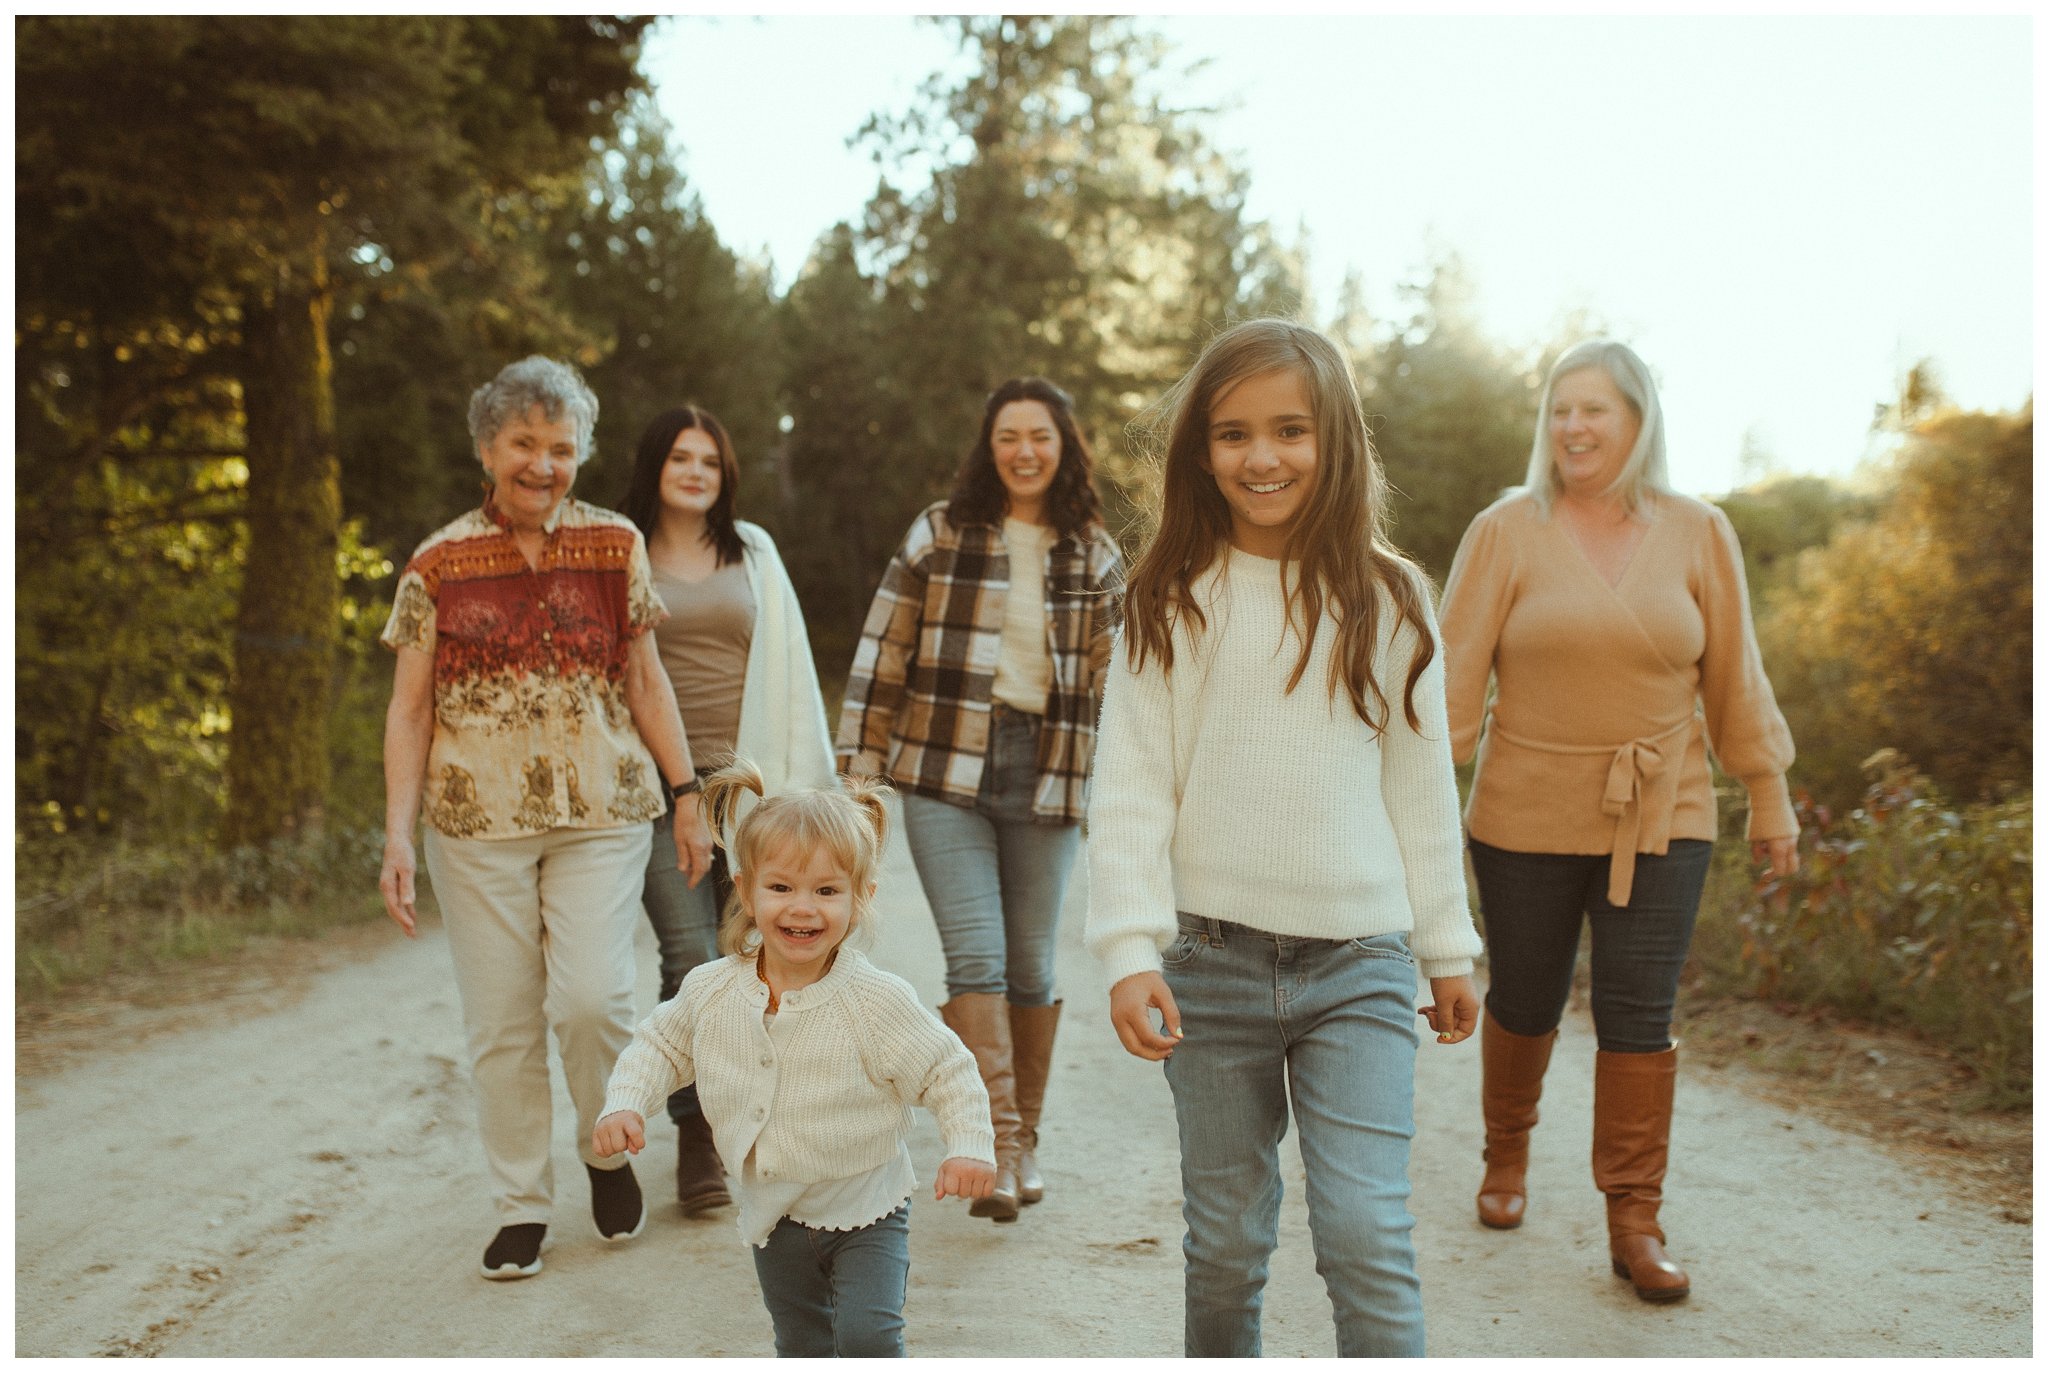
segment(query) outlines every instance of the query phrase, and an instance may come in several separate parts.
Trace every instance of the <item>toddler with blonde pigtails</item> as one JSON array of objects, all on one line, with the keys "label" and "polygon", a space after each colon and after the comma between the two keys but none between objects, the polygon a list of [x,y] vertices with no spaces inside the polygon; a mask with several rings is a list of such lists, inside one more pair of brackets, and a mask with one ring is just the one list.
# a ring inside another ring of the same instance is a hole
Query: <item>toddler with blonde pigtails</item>
[{"label": "toddler with blonde pigtails", "polygon": [[[916,1184],[907,1144],[911,1105],[922,1105],[937,1117],[946,1153],[932,1188],[934,1197],[984,1198],[994,1184],[994,1141],[987,1096],[972,1055],[899,977],[877,968],[847,942],[871,921],[886,823],[886,785],[849,777],[844,786],[765,797],[759,770],[742,760],[707,779],[702,803],[732,862],[734,893],[719,930],[721,958],[692,970],[677,993],[642,1022],[613,1070],[592,1145],[601,1157],[643,1148],[645,1119],[677,1088],[694,1081],[721,1158],[739,1161],[739,1225],[750,1243],[779,1356],[902,1357],[910,1198]],[[757,798],[734,829],[738,809],[749,796]]]}]

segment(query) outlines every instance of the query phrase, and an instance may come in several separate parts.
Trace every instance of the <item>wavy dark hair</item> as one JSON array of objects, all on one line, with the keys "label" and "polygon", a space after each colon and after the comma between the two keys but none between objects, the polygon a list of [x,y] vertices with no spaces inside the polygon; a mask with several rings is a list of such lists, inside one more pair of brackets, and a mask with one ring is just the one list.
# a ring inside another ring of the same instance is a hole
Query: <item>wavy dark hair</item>
[{"label": "wavy dark hair", "polygon": [[1388,485],[1366,429],[1350,366],[1330,340],[1311,328],[1276,318],[1239,324],[1216,337],[1158,407],[1165,427],[1163,484],[1157,530],[1139,557],[1125,590],[1125,623],[1134,668],[1154,653],[1169,672],[1174,662],[1173,631],[1184,616],[1195,635],[1207,628],[1191,584],[1223,554],[1233,525],[1229,509],[1206,465],[1210,409],[1220,395],[1247,378],[1285,369],[1298,376],[1313,405],[1319,455],[1313,485],[1286,541],[1281,578],[1290,616],[1301,613],[1301,650],[1286,687],[1290,693],[1305,675],[1326,604],[1338,623],[1328,685],[1333,700],[1340,690],[1360,719],[1377,732],[1392,722],[1387,690],[1372,672],[1383,609],[1409,625],[1415,636],[1401,699],[1410,728],[1421,729],[1414,701],[1417,683],[1437,649],[1427,621],[1427,577],[1385,537]]},{"label": "wavy dark hair", "polygon": [[646,426],[638,440],[633,469],[619,508],[651,541],[658,526],[661,510],[660,486],[662,473],[678,435],[697,428],[711,436],[718,453],[721,480],[719,492],[706,516],[706,540],[715,548],[719,567],[742,561],[744,548],[736,527],[735,505],[740,472],[727,430],[713,414],[699,406],[683,405],[661,413]]},{"label": "wavy dark hair", "polygon": [[1009,403],[1024,400],[1042,402],[1052,416],[1061,444],[1059,462],[1044,502],[1052,526],[1061,536],[1073,536],[1100,522],[1100,503],[1092,484],[1092,455],[1075,419],[1072,398],[1052,382],[1035,376],[1007,379],[988,396],[977,442],[960,465],[947,506],[947,520],[956,525],[974,523],[1000,526],[1009,498],[993,460],[992,435],[997,415]]}]

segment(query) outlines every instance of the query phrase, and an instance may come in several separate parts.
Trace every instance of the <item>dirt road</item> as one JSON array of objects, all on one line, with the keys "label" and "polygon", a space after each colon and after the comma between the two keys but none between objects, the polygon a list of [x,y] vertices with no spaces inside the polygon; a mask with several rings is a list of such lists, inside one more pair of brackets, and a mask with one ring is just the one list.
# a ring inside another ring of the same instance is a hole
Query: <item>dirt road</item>
[{"label": "dirt road", "polygon": [[[660,1121],[638,1170],[657,1209],[640,1240],[612,1249],[593,1237],[566,1097],[557,1089],[558,1212],[545,1272],[533,1281],[494,1285],[476,1276],[476,1259],[492,1230],[446,943],[434,925],[417,944],[359,933],[310,956],[330,966],[217,1005],[184,1027],[147,1033],[144,1013],[108,1013],[85,1026],[94,1046],[18,1078],[16,1140],[17,1355],[766,1355],[773,1351],[748,1256],[729,1219],[686,1222],[675,1212],[662,1163],[673,1155],[672,1130]],[[1591,1029],[1572,1020],[1557,1051],[1532,1164],[1531,1220],[1517,1233],[1484,1231],[1470,1213],[1478,1158],[1478,1044],[1421,1049],[1413,1178],[1430,1353],[1441,1355],[2030,1355],[2032,1234],[1869,1143],[1756,1101],[1703,1069],[1683,1074],[1665,1224],[1696,1289],[1689,1302],[1652,1309],[1607,1273],[1599,1198],[1588,1179]],[[1079,882],[1065,916],[1059,967],[1069,1011],[1050,1090],[1042,1156],[1049,1198],[1013,1227],[970,1220],[958,1203],[915,1202],[908,1339],[913,1355],[1159,1356],[1180,1352],[1179,1179],[1170,1099],[1158,1068],[1124,1055],[1107,1028],[1102,977],[1081,947]],[[1264,1321],[1268,1355],[1333,1354],[1328,1308],[1308,1245],[1298,1156],[1289,1155],[1287,1200]],[[940,950],[899,839],[883,884],[885,930],[874,954],[936,1003],[942,995]],[[924,1115],[912,1149],[925,1179],[936,1163],[937,1133]],[[652,941],[642,930],[642,1007],[654,1000]]]}]

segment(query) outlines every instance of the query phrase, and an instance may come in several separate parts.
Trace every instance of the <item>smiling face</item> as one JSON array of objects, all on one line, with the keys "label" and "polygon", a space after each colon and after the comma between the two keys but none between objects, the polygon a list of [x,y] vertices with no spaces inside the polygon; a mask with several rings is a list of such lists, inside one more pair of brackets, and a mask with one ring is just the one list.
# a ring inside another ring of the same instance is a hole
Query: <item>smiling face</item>
[{"label": "smiling face", "polygon": [[1206,452],[1201,465],[1214,478],[1232,516],[1230,542],[1241,551],[1278,559],[1313,490],[1319,453],[1312,405],[1302,378],[1293,368],[1282,368],[1247,377],[1222,390],[1210,407]]},{"label": "smiling face", "polygon": [[580,459],[575,420],[566,412],[558,420],[549,420],[542,406],[535,405],[523,416],[509,420],[485,443],[478,445],[479,458],[494,487],[493,502],[519,532],[534,532],[543,529],[573,483]]},{"label": "smiling face", "polygon": [[1060,434],[1048,405],[1038,400],[1024,399],[1006,403],[996,412],[990,436],[994,466],[1007,494],[1009,513],[1016,518],[1042,523],[1043,504],[1060,464],[1062,450]]},{"label": "smiling face", "polygon": [[718,444],[712,435],[702,428],[688,428],[676,435],[661,474],[659,491],[663,509],[693,519],[701,519],[707,515],[723,489],[723,471]]},{"label": "smiling face", "polygon": [[1574,496],[1599,496],[1620,477],[1642,429],[1638,414],[1603,368],[1595,366],[1568,373],[1553,383],[1548,431],[1552,459],[1563,491]]},{"label": "smiling face", "polygon": [[748,912],[762,939],[762,953],[767,972],[780,988],[807,986],[824,975],[829,957],[851,930],[855,907],[854,879],[827,848],[821,845],[805,853],[790,845],[766,853],[744,880],[743,891]]}]

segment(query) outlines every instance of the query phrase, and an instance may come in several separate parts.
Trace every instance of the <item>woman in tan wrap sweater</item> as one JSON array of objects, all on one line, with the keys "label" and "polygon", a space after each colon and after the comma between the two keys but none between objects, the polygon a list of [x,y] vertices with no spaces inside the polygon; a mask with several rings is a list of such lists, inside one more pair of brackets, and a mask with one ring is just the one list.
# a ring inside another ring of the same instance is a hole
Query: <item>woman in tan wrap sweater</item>
[{"label": "woman in tan wrap sweater", "polygon": [[1489,953],[1490,982],[1482,1031],[1487,1164],[1477,1203],[1483,1224],[1509,1230],[1523,1221],[1528,1140],[1556,1030],[1568,998],[1582,919],[1591,922],[1592,1006],[1596,1035],[1593,1171],[1606,1200],[1612,1267],[1647,1301],[1687,1295],[1688,1277],[1665,1253],[1659,1219],[1677,1056],[1669,1032],[1676,992],[1709,862],[1717,818],[1707,755],[1747,788],[1754,855],[1781,875],[1797,869],[1797,829],[1784,778],[1794,746],[1759,662],[1735,532],[1719,509],[1669,490],[1661,412],[1646,365],[1621,343],[1594,339],[1565,352],[1546,383],[1526,484],[1476,517],[1457,552],[1441,609],[1453,754],[1479,759],[1466,819]]}]

